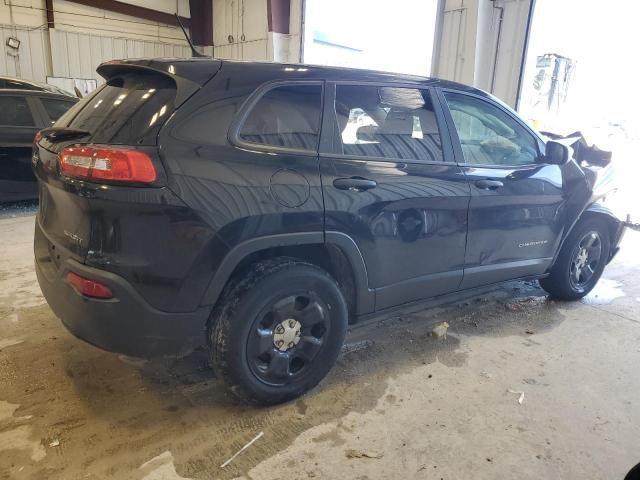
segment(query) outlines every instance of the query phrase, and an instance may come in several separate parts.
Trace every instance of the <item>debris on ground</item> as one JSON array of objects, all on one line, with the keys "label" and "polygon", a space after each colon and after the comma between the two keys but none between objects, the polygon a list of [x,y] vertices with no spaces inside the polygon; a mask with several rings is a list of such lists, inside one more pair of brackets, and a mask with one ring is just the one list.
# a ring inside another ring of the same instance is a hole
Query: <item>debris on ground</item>
[{"label": "debris on ground", "polygon": [[519,395],[518,402],[521,406],[523,404],[525,393],[522,391],[517,391],[510,389],[506,390],[510,393]]},{"label": "debris on ground", "polygon": [[362,341],[353,342],[349,343],[345,343],[342,348],[341,351],[342,354],[348,354],[359,351],[367,349],[373,346],[374,342],[371,340],[364,340]]},{"label": "debris on ground", "polygon": [[533,312],[536,308],[540,308],[544,306],[548,301],[547,297],[543,296],[529,296],[527,297],[512,299],[504,302],[504,307],[507,311],[517,313],[524,313],[529,314]]},{"label": "debris on ground", "polygon": [[488,379],[491,379],[492,377],[492,375],[490,373],[484,371],[480,372],[480,374],[483,378],[484,377]]},{"label": "debris on ground", "polygon": [[379,459],[383,457],[383,453],[371,450],[362,450],[348,449],[344,452],[347,458],[362,458]]},{"label": "debris on ground", "polygon": [[261,431],[260,433],[255,436],[252,440],[245,445],[239,450],[230,458],[221,465],[220,468],[224,468],[230,464],[238,455],[249,447],[260,438],[265,434]]},{"label": "debris on ground", "polygon": [[59,439],[54,439],[53,441],[49,443],[49,446],[52,447],[57,447],[61,444],[60,443]]},{"label": "debris on ground", "polygon": [[446,321],[436,324],[432,329],[432,333],[438,340],[447,338],[447,331],[449,327],[449,325]]}]

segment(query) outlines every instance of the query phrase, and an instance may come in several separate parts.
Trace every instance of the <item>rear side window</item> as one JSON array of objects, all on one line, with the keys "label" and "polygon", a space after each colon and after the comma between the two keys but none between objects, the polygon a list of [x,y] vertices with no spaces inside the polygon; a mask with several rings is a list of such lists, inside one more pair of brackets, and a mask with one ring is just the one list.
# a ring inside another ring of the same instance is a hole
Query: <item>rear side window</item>
[{"label": "rear side window", "polygon": [[434,110],[428,91],[412,88],[345,85],[338,85],[336,92],[336,113],[344,154],[353,156],[443,162],[442,144]]},{"label": "rear side window", "polygon": [[24,97],[10,96],[0,96],[0,125],[7,126],[35,126],[35,124],[29,105]]},{"label": "rear side window", "polygon": [[74,102],[69,102],[69,101],[47,98],[40,98],[41,101],[46,112],[50,119],[54,122],[59,119],[62,115],[74,105]]},{"label": "rear side window", "polygon": [[66,124],[67,116],[63,120],[64,125],[71,128],[90,131],[92,142],[99,143],[134,145],[155,145],[158,131],[174,110],[176,87],[174,81],[163,75],[147,72],[130,72],[112,78],[94,95],[83,103],[70,121]]},{"label": "rear side window", "polygon": [[322,89],[322,85],[286,85],[271,89],[261,97],[248,114],[239,134],[240,139],[248,143],[301,150],[315,151],[317,147],[320,128],[320,120]]}]

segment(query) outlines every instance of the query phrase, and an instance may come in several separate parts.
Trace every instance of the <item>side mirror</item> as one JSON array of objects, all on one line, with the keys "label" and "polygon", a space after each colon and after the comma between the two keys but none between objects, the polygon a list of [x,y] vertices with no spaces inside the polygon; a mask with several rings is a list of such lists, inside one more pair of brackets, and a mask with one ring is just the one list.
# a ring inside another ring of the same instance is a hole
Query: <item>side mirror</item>
[{"label": "side mirror", "polygon": [[546,144],[545,154],[544,157],[544,161],[550,164],[563,165],[567,163],[571,158],[573,154],[572,148],[562,143],[552,140],[548,140]]}]

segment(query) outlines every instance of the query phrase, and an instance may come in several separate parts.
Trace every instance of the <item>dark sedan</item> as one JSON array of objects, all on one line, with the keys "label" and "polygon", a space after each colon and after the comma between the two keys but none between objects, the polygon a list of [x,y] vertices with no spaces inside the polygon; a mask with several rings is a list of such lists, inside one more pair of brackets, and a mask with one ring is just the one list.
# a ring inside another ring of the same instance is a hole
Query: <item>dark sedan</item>
[{"label": "dark sedan", "polygon": [[0,88],[0,202],[7,202],[34,199],[38,196],[37,182],[31,167],[31,159],[33,140],[38,131],[51,125],[77,101],[74,97],[45,91]]}]

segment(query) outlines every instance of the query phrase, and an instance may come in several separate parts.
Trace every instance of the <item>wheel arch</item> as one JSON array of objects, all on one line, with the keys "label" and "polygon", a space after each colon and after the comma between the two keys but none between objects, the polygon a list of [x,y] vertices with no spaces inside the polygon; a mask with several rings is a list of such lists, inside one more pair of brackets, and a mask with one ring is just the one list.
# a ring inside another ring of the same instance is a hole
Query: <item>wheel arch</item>
[{"label": "wheel arch", "polygon": [[[611,245],[617,245],[619,239],[624,228],[624,223],[611,209],[599,202],[594,202],[587,206],[566,231],[559,246],[552,264],[556,261],[558,255],[566,240],[577,225],[584,221],[591,219],[598,219],[604,222],[607,227],[607,230],[610,236]],[[606,263],[608,263],[615,253],[612,248]]]},{"label": "wheel arch", "polygon": [[201,305],[215,305],[218,301],[227,285],[235,279],[240,277],[257,261],[281,256],[295,258],[314,264],[328,272],[337,282],[347,302],[351,317],[373,312],[375,307],[374,292],[368,288],[368,279],[365,263],[359,249],[351,237],[340,232],[302,232],[295,234],[274,235],[255,238],[241,243],[229,251],[214,274],[203,296]]}]

